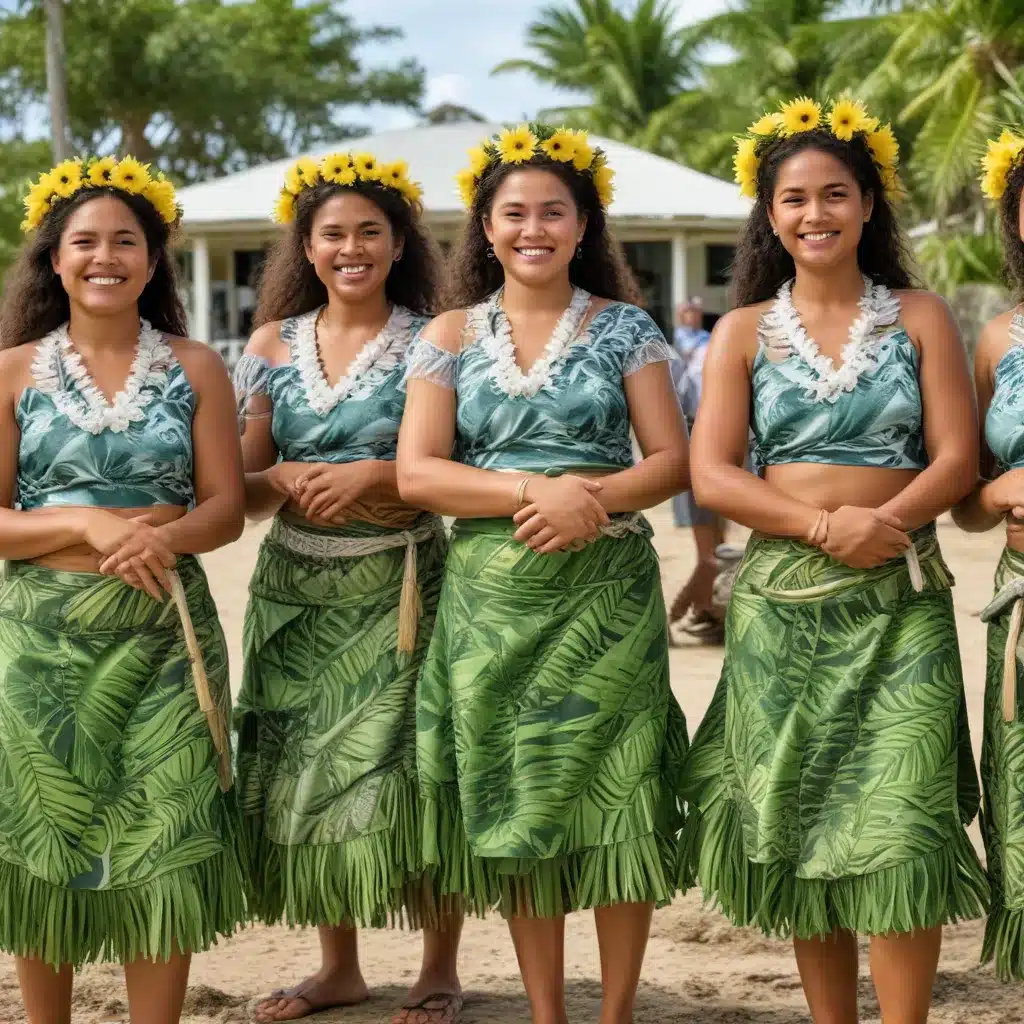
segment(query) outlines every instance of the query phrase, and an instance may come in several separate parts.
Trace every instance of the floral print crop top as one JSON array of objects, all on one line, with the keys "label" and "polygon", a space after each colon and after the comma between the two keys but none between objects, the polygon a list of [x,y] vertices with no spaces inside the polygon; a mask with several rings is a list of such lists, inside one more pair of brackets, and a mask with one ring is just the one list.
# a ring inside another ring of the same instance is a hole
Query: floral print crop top
[{"label": "floral print crop top", "polygon": [[428,380],[457,392],[455,460],[478,468],[542,473],[558,470],[619,470],[633,464],[630,418],[622,380],[651,363],[670,360],[670,350],[659,328],[645,311],[624,302],[611,302],[586,322],[592,296],[578,288],[557,325],[547,346],[527,373],[516,364],[510,324],[502,308],[500,290],[467,312],[462,351],[455,355],[420,337],[409,354],[407,377]]}]

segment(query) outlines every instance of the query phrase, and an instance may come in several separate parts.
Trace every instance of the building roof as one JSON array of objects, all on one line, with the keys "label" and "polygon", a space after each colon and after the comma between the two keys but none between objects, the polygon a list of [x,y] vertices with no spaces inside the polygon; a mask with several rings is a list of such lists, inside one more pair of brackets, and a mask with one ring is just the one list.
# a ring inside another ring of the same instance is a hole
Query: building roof
[{"label": "building roof", "polygon": [[[672,221],[737,221],[746,218],[751,205],[733,185],[645,151],[611,140],[593,136],[591,141],[605,150],[616,175],[616,196],[609,213],[614,219]],[[409,163],[411,177],[423,184],[426,213],[436,217],[460,217],[463,211],[455,185],[455,174],[467,164],[467,150],[501,127],[497,125],[470,123],[428,126],[384,132],[313,149],[309,155],[320,158],[334,151],[367,150],[386,162],[401,159]],[[180,190],[178,196],[184,211],[184,228],[193,232],[205,226],[266,222],[275,203],[292,158],[268,163]]]}]

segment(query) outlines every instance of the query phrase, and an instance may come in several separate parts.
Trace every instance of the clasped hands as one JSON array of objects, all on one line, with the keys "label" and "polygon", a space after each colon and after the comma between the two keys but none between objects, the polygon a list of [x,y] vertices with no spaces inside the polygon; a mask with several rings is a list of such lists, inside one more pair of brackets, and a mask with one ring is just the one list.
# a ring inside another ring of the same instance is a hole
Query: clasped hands
[{"label": "clasped hands", "polygon": [[872,568],[902,554],[913,543],[896,515],[881,509],[845,505],[819,518],[807,540],[836,560],[854,568]]},{"label": "clasped hands", "polygon": [[369,459],[346,463],[313,463],[285,462],[277,463],[269,472],[269,480],[274,489],[300,509],[307,520],[314,525],[326,527],[343,525],[349,520],[344,511],[362,496],[376,482],[378,469],[375,463]]},{"label": "clasped hands", "polygon": [[536,553],[546,554],[567,550],[580,550],[587,544],[599,539],[603,527],[609,525],[610,518],[596,496],[603,489],[600,481],[568,474],[557,477],[530,476],[526,484],[524,495],[525,505],[514,514],[513,520],[517,527],[514,539],[523,543]]}]

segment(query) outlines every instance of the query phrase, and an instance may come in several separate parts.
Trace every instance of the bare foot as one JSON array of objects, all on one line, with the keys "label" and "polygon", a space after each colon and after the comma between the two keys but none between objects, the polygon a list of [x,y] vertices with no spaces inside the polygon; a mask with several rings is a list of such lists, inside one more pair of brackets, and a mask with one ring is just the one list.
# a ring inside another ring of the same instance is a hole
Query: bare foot
[{"label": "bare foot", "polygon": [[269,997],[258,1004],[255,1011],[255,1019],[263,1024],[300,1019],[323,1010],[357,1005],[369,999],[369,991],[358,969],[355,973],[326,974],[322,971],[306,979],[290,989],[276,991]]},{"label": "bare foot", "polygon": [[457,1020],[464,1002],[458,977],[426,976],[421,976],[409,991],[402,1007],[392,1018],[392,1024],[449,1024]]}]

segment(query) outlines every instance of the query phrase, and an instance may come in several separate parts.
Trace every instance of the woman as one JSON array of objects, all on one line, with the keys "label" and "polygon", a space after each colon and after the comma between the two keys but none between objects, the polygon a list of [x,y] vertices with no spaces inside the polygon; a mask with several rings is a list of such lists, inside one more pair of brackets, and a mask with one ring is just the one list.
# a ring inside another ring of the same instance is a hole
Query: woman
[{"label": "woman", "polygon": [[[435,631],[421,677],[417,726],[420,779],[425,803],[425,858],[438,872],[442,888],[481,910],[497,903],[507,917],[536,1024],[564,1024],[563,937],[565,912],[594,907],[602,958],[604,1024],[630,1019],[653,907],[671,900],[674,836],[679,826],[674,784],[686,741],[685,722],[669,688],[666,617],[650,528],[639,512],[687,488],[686,435],[667,364],[668,348],[653,320],[630,303],[631,279],[604,225],[612,172],[584,134],[520,126],[472,151],[473,166],[459,178],[471,212],[453,263],[450,309],[428,325],[410,356],[408,398],[399,445],[399,488],[405,500],[456,518]],[[632,465],[631,426],[645,457]]]},{"label": "woman", "polygon": [[[944,923],[983,913],[983,876],[964,826],[977,812],[977,785],[969,740],[949,574],[939,553],[933,520],[971,489],[977,468],[974,414],[963,348],[948,309],[935,295],[912,289],[891,201],[898,187],[895,137],[852,100],[838,101],[827,116],[812,100],[797,100],[760,119],[738,145],[737,178],[754,201],[733,272],[738,307],[717,324],[704,370],[702,404],[694,436],[694,482],[697,500],[755,531],[732,591],[722,681],[692,745],[684,794],[694,810],[684,836],[683,878],[695,871],[707,897],[716,899],[735,923],[792,936],[804,989],[814,1020],[839,1024],[857,1021],[857,933],[870,934],[872,976],[886,1024],[926,1020]],[[759,476],[742,470],[747,444],[750,409]]]},{"label": "woman", "polygon": [[0,948],[14,954],[30,1024],[69,1024],[74,967],[106,958],[123,962],[131,1019],[149,1024],[179,1020],[192,953],[204,950],[244,919],[244,873],[236,851],[240,834],[227,739],[228,672],[225,642],[197,555],[236,540],[243,529],[243,484],[230,383],[220,358],[206,345],[188,340],[168,241],[178,216],[173,187],[132,158],[64,162],[40,179],[26,199],[28,239],[8,279],[0,320],[0,437],[0,558],[7,561],[0,602]]},{"label": "woman", "polygon": [[369,154],[331,154],[321,164],[301,159],[288,174],[276,215],[288,226],[265,266],[255,332],[235,372],[242,420],[248,515],[254,519],[276,517],[260,550],[244,630],[245,664],[239,706],[239,778],[243,810],[254,854],[254,913],[266,920],[319,926],[323,962],[317,974],[259,1004],[260,1021],[290,1020],[369,998],[358,962],[356,925],[376,928],[403,914],[413,926],[426,925],[423,971],[397,1021],[430,1023],[454,1020],[462,1003],[456,967],[461,916],[440,914],[423,871],[415,756],[415,683],[433,624],[446,550],[441,519],[399,501],[395,475],[395,448],[405,400],[403,377],[407,347],[434,307],[436,255],[419,219],[419,191],[402,164],[381,165]]},{"label": "woman", "polygon": [[[988,624],[988,655],[981,771],[984,795],[981,818],[992,904],[987,924],[982,958],[994,962],[1000,980],[1024,980],[1024,725],[1020,722],[1024,701],[1018,686],[1020,657],[1017,652],[1024,606],[1020,599],[1024,592],[1024,412],[1020,398],[1024,367],[1024,317],[1019,306],[991,321],[983,330],[975,353],[975,379],[982,430],[982,477],[972,494],[953,512],[958,524],[966,530],[982,532],[1006,520],[1006,546],[996,573],[994,599],[981,616]],[[1024,294],[1024,215],[1021,198],[1024,187],[1024,137],[1008,131],[988,145],[982,191],[998,205],[1007,271],[1019,300]]]}]

